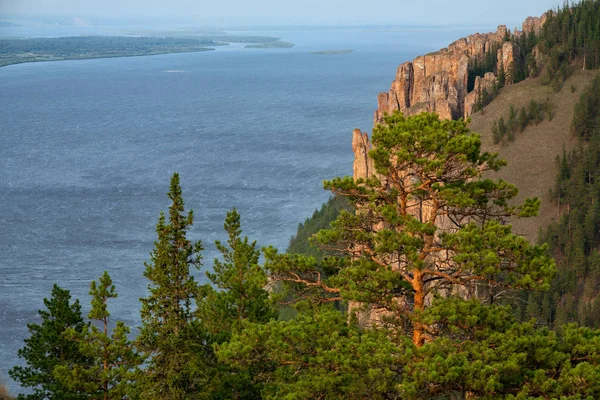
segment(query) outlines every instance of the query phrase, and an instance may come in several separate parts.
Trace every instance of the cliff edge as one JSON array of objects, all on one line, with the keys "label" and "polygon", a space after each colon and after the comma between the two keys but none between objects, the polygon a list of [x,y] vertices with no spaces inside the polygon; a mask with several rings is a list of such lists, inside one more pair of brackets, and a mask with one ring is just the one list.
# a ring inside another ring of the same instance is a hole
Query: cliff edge
[{"label": "cliff edge", "polygon": [[[456,119],[470,116],[475,110],[477,102],[485,91],[490,91],[496,83],[501,70],[504,75],[506,84],[512,83],[511,74],[513,64],[521,62],[517,45],[509,41],[510,33],[505,25],[501,25],[495,32],[483,34],[477,33],[455,41],[447,47],[436,52],[415,58],[412,62],[405,62],[398,67],[395,79],[392,83],[389,91],[378,94],[378,106],[374,116],[374,124],[382,122],[384,113],[390,114],[397,110],[407,114],[415,114],[423,111],[435,112],[445,119]],[[469,92],[468,81],[470,69],[491,55],[497,60],[494,71],[475,78],[473,88]],[[548,16],[548,12],[539,17],[529,17],[523,22],[521,31],[515,29],[513,35],[517,37],[532,32],[538,35]]]}]

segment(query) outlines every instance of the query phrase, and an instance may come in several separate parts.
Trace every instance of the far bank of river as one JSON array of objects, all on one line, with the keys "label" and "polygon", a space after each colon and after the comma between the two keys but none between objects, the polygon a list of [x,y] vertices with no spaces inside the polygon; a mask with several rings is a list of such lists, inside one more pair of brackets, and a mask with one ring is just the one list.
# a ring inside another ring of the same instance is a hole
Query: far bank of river
[{"label": "far bank of river", "polygon": [[203,35],[197,36],[187,35],[181,37],[113,36],[84,36],[45,38],[0,38],[0,67],[15,64],[34,62],[123,57],[144,56],[175,53],[198,52],[214,50],[214,47],[228,45],[232,43],[247,43],[246,48],[291,48],[294,44],[282,41],[274,37],[217,35]]}]

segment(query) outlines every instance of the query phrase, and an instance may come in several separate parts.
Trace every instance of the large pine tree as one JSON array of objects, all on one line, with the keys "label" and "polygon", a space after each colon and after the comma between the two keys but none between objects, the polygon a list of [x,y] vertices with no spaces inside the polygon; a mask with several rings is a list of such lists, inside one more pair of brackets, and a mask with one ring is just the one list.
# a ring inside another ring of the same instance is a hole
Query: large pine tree
[{"label": "large pine tree", "polygon": [[377,173],[367,179],[339,178],[324,183],[336,195],[346,196],[357,212],[342,212],[330,230],[321,231],[316,238],[325,249],[347,255],[348,259],[335,266],[316,266],[306,261],[293,260],[291,256],[279,256],[270,252],[267,256],[274,279],[323,290],[330,300],[344,300],[362,304],[363,315],[372,322],[396,326],[400,333],[409,328],[415,345],[419,346],[436,336],[435,328],[421,322],[420,316],[435,296],[459,293],[468,298],[484,296],[484,300],[492,304],[515,289],[546,289],[555,270],[554,262],[547,256],[545,246],[530,246],[525,238],[512,234],[510,225],[504,224],[511,218],[528,216],[537,212],[539,199],[527,199],[522,205],[508,205],[518,192],[516,187],[501,180],[495,181],[484,177],[484,172],[497,170],[505,164],[496,154],[482,152],[480,136],[470,131],[465,121],[442,121],[433,113],[406,117],[398,113],[385,117],[385,124],[377,126],[373,133],[374,149],[369,152]]},{"label": "large pine tree", "polygon": [[200,390],[196,386],[196,372],[192,335],[194,335],[193,310],[193,302],[198,295],[200,288],[189,269],[201,267],[201,252],[203,248],[200,241],[192,242],[186,236],[193,223],[193,211],[185,213],[179,176],[176,172],[171,179],[168,197],[172,201],[168,213],[168,218],[161,212],[156,229],[158,237],[151,255],[151,261],[145,264],[144,276],[150,281],[148,297],[140,299],[142,304],[141,313],[142,326],[136,342],[138,349],[149,359],[146,368],[140,372],[139,379],[140,394],[142,398],[165,399],[183,399]]}]

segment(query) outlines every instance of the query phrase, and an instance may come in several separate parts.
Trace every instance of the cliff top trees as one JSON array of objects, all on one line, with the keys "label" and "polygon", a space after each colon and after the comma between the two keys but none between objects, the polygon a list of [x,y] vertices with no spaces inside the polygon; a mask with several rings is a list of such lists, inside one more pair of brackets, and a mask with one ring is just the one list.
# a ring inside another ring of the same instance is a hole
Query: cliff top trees
[{"label": "cliff top trees", "polygon": [[136,342],[137,346],[144,355],[149,357],[148,366],[140,377],[141,396],[147,398],[176,399],[185,398],[188,391],[194,390],[194,364],[190,362],[195,356],[191,350],[192,320],[192,302],[198,295],[200,289],[190,272],[190,267],[200,268],[201,264],[201,252],[203,248],[201,242],[191,242],[187,237],[187,232],[193,223],[193,215],[192,210],[185,215],[179,176],[176,172],[171,179],[168,195],[172,202],[166,219],[165,214],[161,212],[156,229],[158,237],[151,255],[151,261],[145,264],[144,276],[150,281],[148,297],[140,299],[142,306],[141,312],[142,326]]},{"label": "cliff top trees", "polygon": [[514,217],[525,217],[536,213],[540,201],[528,198],[522,205],[509,205],[508,201],[517,195],[517,188],[501,180],[483,179],[484,172],[498,169],[505,164],[497,155],[481,152],[480,136],[470,131],[465,121],[441,121],[436,114],[423,114],[407,117],[397,114],[385,117],[385,124],[376,127],[372,137],[374,149],[369,152],[377,172],[367,179],[337,178],[324,184],[336,195],[344,195],[356,209],[356,213],[342,212],[330,230],[320,231],[316,240],[326,249],[347,255],[351,261],[328,266],[332,276],[327,278],[310,262],[298,263],[290,256],[269,255],[269,266],[275,279],[320,289],[344,300],[362,303],[371,314],[369,319],[395,327],[398,333],[408,328],[412,333],[413,342],[419,346],[436,335],[434,328],[420,322],[420,315],[435,296],[459,293],[466,298],[483,296],[491,303],[515,288],[540,289],[546,288],[555,268],[544,247],[531,246],[524,238],[511,233],[511,227],[503,223]]}]

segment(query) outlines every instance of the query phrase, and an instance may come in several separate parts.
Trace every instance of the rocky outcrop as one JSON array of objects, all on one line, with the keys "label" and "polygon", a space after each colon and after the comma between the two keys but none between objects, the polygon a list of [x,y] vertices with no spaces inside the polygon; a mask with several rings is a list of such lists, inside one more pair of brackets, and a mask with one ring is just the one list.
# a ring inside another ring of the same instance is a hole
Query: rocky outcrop
[{"label": "rocky outcrop", "polygon": [[485,74],[483,78],[478,76],[475,80],[474,90],[469,93],[468,94],[465,100],[465,115],[471,115],[478,110],[487,102],[487,98],[492,94],[497,87],[497,77],[491,72]]},{"label": "rocky outcrop", "polygon": [[388,93],[381,93],[378,97],[378,108],[374,116],[375,123],[382,122],[384,113],[391,113],[397,110],[407,114],[412,114],[425,111],[438,113],[442,118],[455,119],[465,116],[465,100],[467,96],[467,84],[469,63],[483,59],[488,52],[492,50],[494,44],[499,45],[506,38],[507,30],[505,26],[500,26],[495,33],[482,34],[478,33],[456,41],[440,51],[415,58],[412,62],[407,62],[399,66],[396,76]]},{"label": "rocky outcrop", "polygon": [[424,110],[438,113],[444,118],[457,118],[462,115],[463,109],[460,99],[466,95],[468,70],[468,56],[457,56],[451,53],[439,52],[418,57],[414,61],[402,64],[398,69],[396,77],[389,92],[379,94],[378,99],[378,109],[375,116],[375,122],[381,122],[384,112],[391,113],[396,110],[407,113]]},{"label": "rocky outcrop", "polygon": [[[518,46],[505,40],[510,35],[506,26],[501,25],[495,32],[483,34],[478,33],[459,39],[440,51],[415,58],[412,62],[404,62],[398,69],[389,91],[378,95],[378,107],[374,115],[374,124],[381,123],[385,113],[390,114],[397,110],[407,114],[414,114],[422,111],[435,112],[443,118],[455,119],[471,115],[481,90],[476,87],[472,92],[468,93],[468,79],[469,65],[484,60],[491,51],[498,51],[493,57],[497,58],[496,73],[502,67],[506,77],[505,83],[512,83],[512,65],[520,60]],[[539,32],[550,14],[546,13],[541,17],[529,18],[524,22],[522,31],[515,31],[515,35],[519,35],[523,32]],[[479,79],[482,85],[490,84],[497,78],[487,75]]]},{"label": "rocky outcrop", "polygon": [[553,11],[549,11],[545,13],[540,17],[529,17],[523,22],[522,27],[522,31],[517,33],[517,35],[524,33],[530,33],[532,32],[538,35],[540,34],[543,26],[548,19],[554,12]]},{"label": "rocky outcrop", "polygon": [[372,147],[367,133],[362,133],[358,128],[353,131],[352,147],[355,157],[353,168],[353,175],[356,180],[361,179],[365,179],[371,176],[374,172],[373,161],[368,155],[368,153]]},{"label": "rocky outcrop", "polygon": [[497,71],[500,71],[500,68],[502,68],[504,72],[505,76],[505,83],[509,84],[513,83],[514,79],[512,75],[513,67],[516,63],[521,63],[519,46],[511,42],[504,42],[502,46],[497,53]]}]

